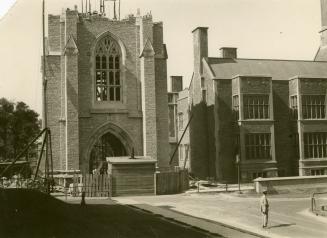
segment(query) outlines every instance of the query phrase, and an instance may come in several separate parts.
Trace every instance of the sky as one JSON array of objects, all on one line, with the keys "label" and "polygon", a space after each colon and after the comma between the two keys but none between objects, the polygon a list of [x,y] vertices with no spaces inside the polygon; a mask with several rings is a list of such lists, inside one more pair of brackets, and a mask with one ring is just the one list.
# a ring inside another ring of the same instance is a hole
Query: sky
[{"label": "sky", "polygon": [[[321,25],[320,0],[121,0],[121,19],[131,13],[136,14],[138,7],[143,15],[151,11],[154,21],[162,21],[164,26],[164,41],[167,45],[168,57],[168,78],[172,75],[182,75],[184,79],[184,87],[188,87],[193,70],[192,30],[199,26],[208,27],[209,57],[219,57],[219,47],[238,47],[238,58],[294,59],[299,60],[313,60],[320,43],[319,32]],[[42,106],[41,54],[42,50],[42,0],[0,0],[0,97],[5,97],[14,101],[22,101],[41,114]],[[60,14],[62,9],[69,8],[73,10],[75,3],[81,11],[81,0],[46,0],[46,14]],[[99,0],[92,0],[92,9],[99,9]]]}]

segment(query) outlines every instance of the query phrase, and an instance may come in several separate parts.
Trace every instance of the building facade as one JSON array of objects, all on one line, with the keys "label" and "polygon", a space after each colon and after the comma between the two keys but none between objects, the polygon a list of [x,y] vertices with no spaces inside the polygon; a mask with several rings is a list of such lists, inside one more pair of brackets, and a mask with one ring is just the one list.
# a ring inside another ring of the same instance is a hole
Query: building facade
[{"label": "building facade", "polygon": [[168,108],[169,116],[168,120],[169,128],[170,158],[170,166],[177,166],[183,169],[190,169],[190,162],[189,157],[190,152],[189,139],[189,134],[188,125],[190,120],[189,109],[189,96],[188,89],[183,89],[183,76],[171,76],[171,90],[168,94]]},{"label": "building facade", "polygon": [[178,96],[179,92],[182,91],[183,87],[183,80],[182,76],[171,76],[170,79],[171,85],[171,89],[168,93],[168,112],[169,140],[170,150],[169,148],[170,164],[172,166],[177,166],[179,165],[178,161],[179,159],[178,146],[178,118],[177,114]]},{"label": "building facade", "polygon": [[190,124],[189,133],[190,155],[190,170],[196,177],[203,178],[213,177],[219,180],[230,181],[237,181],[237,167],[240,166],[242,181],[248,181],[260,177],[322,175],[327,174],[327,123],[326,108],[327,74],[326,34],[327,20],[327,0],[321,0],[322,18],[321,45],[314,61],[290,60],[255,59],[242,59],[237,57],[237,49],[228,47],[220,48],[221,55],[217,57],[208,57],[208,27],[198,27],[193,32],[194,64],[193,75],[189,90],[189,100],[190,113],[193,117]]},{"label": "building facade", "polygon": [[126,156],[131,154],[149,156],[158,161],[157,166],[166,167],[169,163],[167,92],[167,54],[165,44],[163,44],[163,26],[161,22],[153,22],[151,14],[144,15],[130,16],[122,20],[111,20],[98,13],[80,13],[76,10],[67,9],[60,15],[48,15],[48,48],[46,58],[46,75],[47,83],[46,102],[48,119],[47,121],[52,133],[52,139],[54,170],[58,173],[68,173],[74,171],[91,172],[95,169],[103,169],[103,161],[108,157]]}]

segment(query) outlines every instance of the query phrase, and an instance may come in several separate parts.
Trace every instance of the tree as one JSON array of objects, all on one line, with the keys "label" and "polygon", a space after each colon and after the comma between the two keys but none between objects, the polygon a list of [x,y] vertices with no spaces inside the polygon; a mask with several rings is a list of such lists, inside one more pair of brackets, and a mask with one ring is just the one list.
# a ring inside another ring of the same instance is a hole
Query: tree
[{"label": "tree", "polygon": [[0,100],[0,159],[5,160],[13,160],[17,156],[19,152],[23,150],[26,145],[39,133],[40,129],[40,124],[38,118],[38,114],[27,106],[24,102],[20,102],[16,103],[10,101],[2,97]]}]

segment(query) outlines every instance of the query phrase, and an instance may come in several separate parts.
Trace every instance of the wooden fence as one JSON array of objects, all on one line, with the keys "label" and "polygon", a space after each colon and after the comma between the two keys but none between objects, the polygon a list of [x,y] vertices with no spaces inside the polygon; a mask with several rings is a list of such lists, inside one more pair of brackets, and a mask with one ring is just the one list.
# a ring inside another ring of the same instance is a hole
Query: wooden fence
[{"label": "wooden fence", "polygon": [[182,170],[178,171],[172,171],[162,172],[156,173],[156,195],[173,194],[180,193],[186,191],[189,187],[189,182],[188,171],[186,170]]},{"label": "wooden fence", "polygon": [[[72,184],[70,184],[69,191],[71,195],[76,197],[81,195],[84,191],[86,197],[107,197],[116,196],[122,194],[113,194],[113,179],[111,174],[98,175],[88,174],[82,175],[74,175]],[[189,179],[187,170],[182,170],[178,171],[167,171],[155,173],[155,183],[151,186],[155,186],[156,195],[173,194],[180,193],[186,191],[189,187]],[[128,183],[142,183],[143,178],[140,180],[139,178],[135,178]]]},{"label": "wooden fence", "polygon": [[88,197],[109,197],[112,195],[111,188],[111,175],[105,174],[101,175],[85,174],[81,176],[75,175],[73,178],[73,182],[71,185],[70,189],[70,193],[74,196],[81,196],[82,192],[85,192],[85,196]]}]

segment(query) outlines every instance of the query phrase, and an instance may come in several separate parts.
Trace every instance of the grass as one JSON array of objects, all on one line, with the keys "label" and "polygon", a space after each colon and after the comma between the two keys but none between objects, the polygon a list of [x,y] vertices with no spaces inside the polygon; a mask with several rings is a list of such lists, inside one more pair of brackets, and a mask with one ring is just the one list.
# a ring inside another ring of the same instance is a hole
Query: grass
[{"label": "grass", "polygon": [[180,225],[166,221],[156,216],[138,211],[125,206],[115,204],[111,205],[89,205],[82,207],[78,204],[69,204],[42,193],[35,191],[20,189],[0,189],[0,237],[16,238],[17,237],[35,238],[40,237],[44,238],[79,237],[79,238],[94,237],[98,238],[105,237],[130,238],[163,237],[193,238],[202,237],[212,237],[208,233],[202,232],[190,227]]}]

